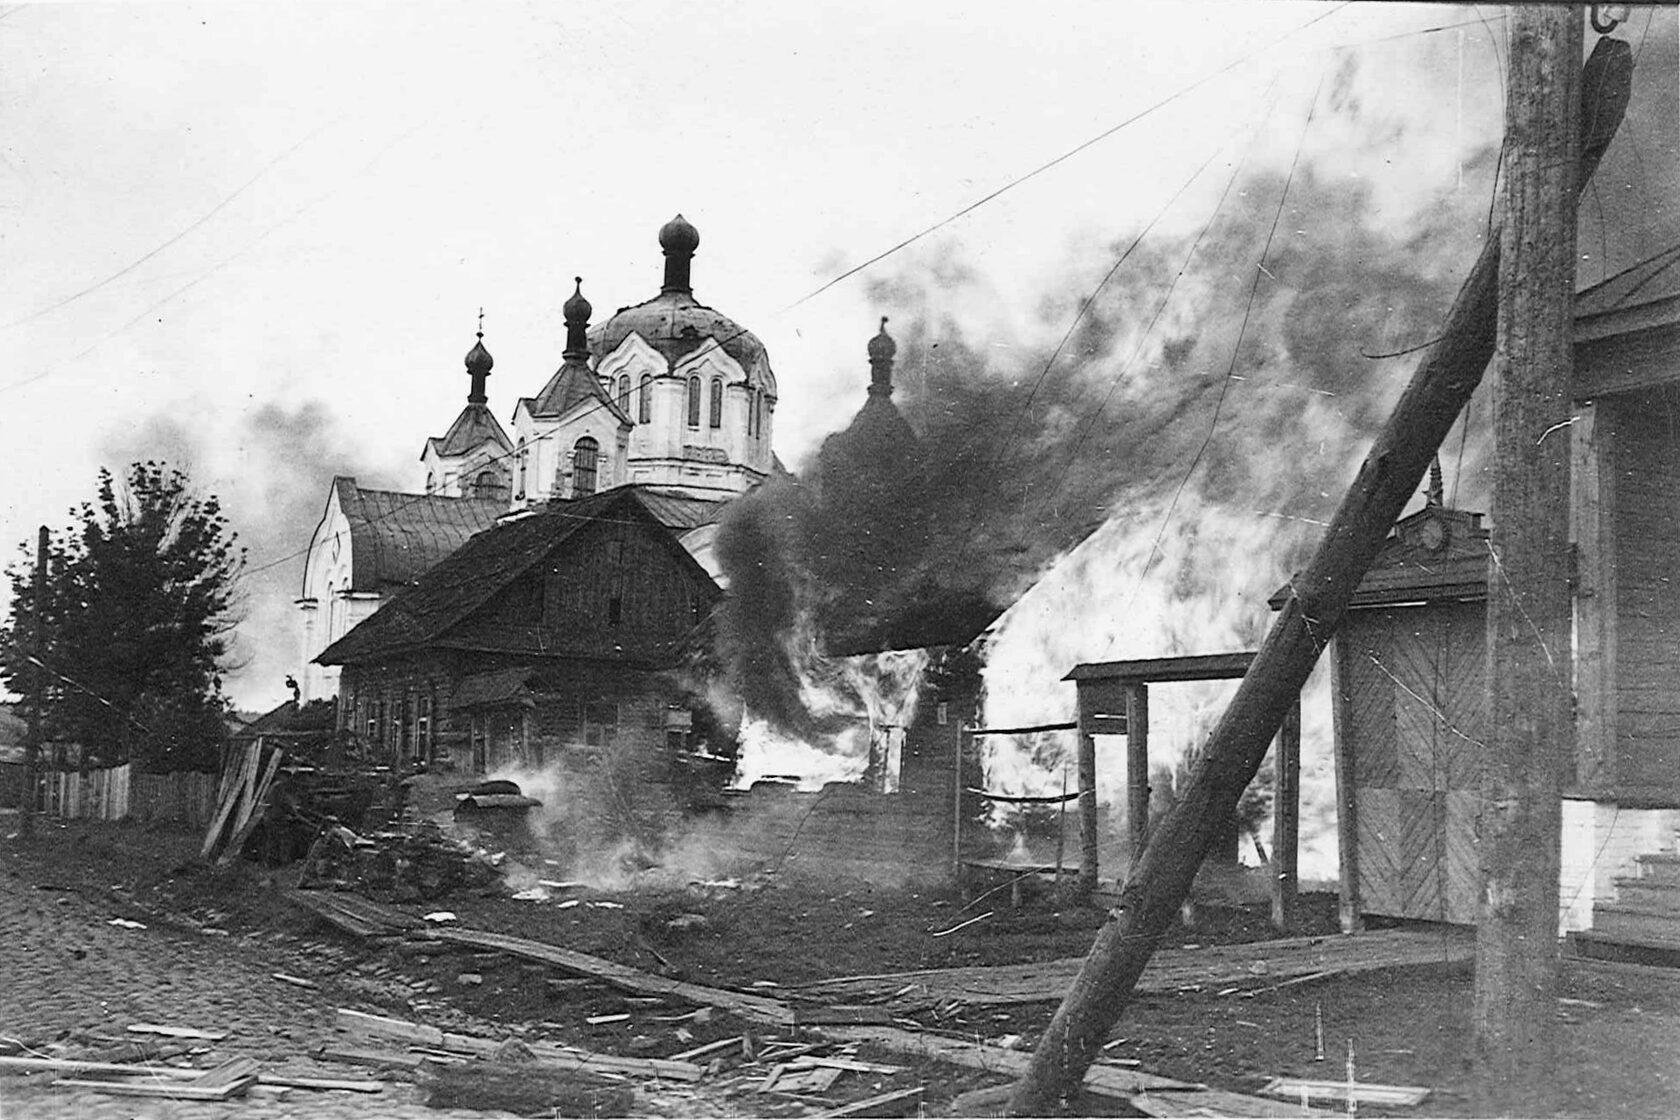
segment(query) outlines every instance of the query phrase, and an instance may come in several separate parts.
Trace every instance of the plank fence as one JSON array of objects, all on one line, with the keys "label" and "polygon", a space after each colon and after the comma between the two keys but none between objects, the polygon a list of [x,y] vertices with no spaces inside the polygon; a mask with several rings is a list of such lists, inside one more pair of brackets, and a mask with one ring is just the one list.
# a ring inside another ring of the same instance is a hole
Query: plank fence
[{"label": "plank fence", "polygon": [[68,771],[46,773],[43,812],[66,819],[173,821],[197,827],[207,824],[215,811],[218,779],[216,774],[184,771],[156,775],[132,770],[131,763],[116,767],[82,772]]}]

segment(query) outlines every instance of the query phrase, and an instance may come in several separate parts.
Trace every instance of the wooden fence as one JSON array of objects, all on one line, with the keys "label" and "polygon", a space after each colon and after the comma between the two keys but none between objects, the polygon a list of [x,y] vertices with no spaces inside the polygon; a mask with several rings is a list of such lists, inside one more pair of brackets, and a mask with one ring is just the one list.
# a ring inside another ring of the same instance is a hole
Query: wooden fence
[{"label": "wooden fence", "polygon": [[184,771],[162,774],[151,774],[132,770],[131,764],[81,772],[51,772],[45,775],[43,811],[67,819],[174,821],[197,827],[207,824],[215,811],[218,779],[216,774]]}]

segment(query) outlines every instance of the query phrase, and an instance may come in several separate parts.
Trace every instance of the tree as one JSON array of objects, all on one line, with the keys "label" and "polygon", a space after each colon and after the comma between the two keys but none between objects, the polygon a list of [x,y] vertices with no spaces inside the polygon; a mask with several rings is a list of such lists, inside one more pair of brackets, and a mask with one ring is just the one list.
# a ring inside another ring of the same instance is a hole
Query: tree
[{"label": "tree", "polygon": [[86,760],[111,765],[127,761],[153,772],[214,766],[224,733],[225,702],[221,688],[237,612],[237,582],[245,560],[214,496],[194,494],[185,473],[149,460],[131,465],[120,481],[101,469],[96,501],[73,511],[75,525],[50,537],[42,605],[44,642],[35,642],[35,564],[32,552],[8,569],[13,601],[0,633],[0,677],[13,692],[27,695],[43,684],[45,728],[50,740],[80,744]]}]

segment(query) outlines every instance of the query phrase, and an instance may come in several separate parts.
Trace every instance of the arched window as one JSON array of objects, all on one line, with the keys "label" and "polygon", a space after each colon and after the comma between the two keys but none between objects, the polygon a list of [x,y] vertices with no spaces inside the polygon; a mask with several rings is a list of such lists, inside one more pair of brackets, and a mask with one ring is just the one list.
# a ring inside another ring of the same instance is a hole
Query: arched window
[{"label": "arched window", "polygon": [[721,378],[713,378],[711,382],[709,416],[709,426],[714,429],[722,427],[723,398],[724,383]]},{"label": "arched window", "polygon": [[526,496],[526,490],[528,457],[526,441],[522,436],[517,443],[516,458],[516,466],[517,476],[515,497],[523,500]]},{"label": "arched window", "polygon": [[630,405],[631,382],[628,375],[623,375],[618,380],[617,402],[621,410],[629,415]]},{"label": "arched window", "polygon": [[573,497],[578,498],[589,496],[596,492],[599,454],[599,444],[594,438],[586,436],[579,439],[574,446],[573,459]]},{"label": "arched window", "polygon": [[747,431],[749,436],[755,436],[759,434],[759,409],[761,393],[757,388],[749,388],[747,423]]},{"label": "arched window", "polygon": [[687,426],[698,428],[700,424],[702,384],[699,376],[691,376],[688,381],[687,394]]},{"label": "arched window", "polygon": [[647,423],[651,421],[651,389],[652,377],[648,374],[643,374],[639,381],[638,422]]},{"label": "arched window", "polygon": [[480,472],[474,480],[474,498],[505,498],[505,491],[502,477],[496,469],[487,469]]}]

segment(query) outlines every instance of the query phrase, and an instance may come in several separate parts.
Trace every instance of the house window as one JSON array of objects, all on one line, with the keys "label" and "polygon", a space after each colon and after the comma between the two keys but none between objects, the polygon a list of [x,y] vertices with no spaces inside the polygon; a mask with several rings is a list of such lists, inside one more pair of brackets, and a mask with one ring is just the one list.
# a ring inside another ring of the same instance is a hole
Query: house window
[{"label": "house window", "polygon": [[586,436],[579,439],[574,447],[573,460],[573,496],[580,498],[596,493],[599,452],[599,445],[594,438]]},{"label": "house window", "polygon": [[614,594],[609,597],[607,614],[609,625],[618,625],[622,622],[623,608],[623,601],[621,595]]},{"label": "house window", "polygon": [[949,718],[949,703],[945,701],[941,701],[937,703],[936,714],[936,721],[938,726],[947,726]]},{"label": "house window", "polygon": [[616,742],[618,727],[618,706],[612,703],[585,703],[583,707],[583,720],[584,738],[586,745],[594,747],[609,747]]},{"label": "house window", "polygon": [[711,383],[709,417],[709,426],[714,429],[720,428],[722,421],[723,399],[723,382],[721,378],[714,378]]},{"label": "house window", "polygon": [[630,405],[631,381],[628,375],[623,375],[618,379],[617,402],[621,410],[628,416]]},{"label": "house window", "polygon": [[420,713],[417,723],[417,746],[416,755],[430,764],[435,761],[435,747],[432,730],[433,711],[435,701],[429,691],[420,698]]},{"label": "house window", "polygon": [[522,436],[518,441],[516,453],[517,470],[516,491],[516,498],[523,499],[526,495],[526,483],[528,458],[526,441]]},{"label": "house window", "polygon": [[651,421],[651,375],[643,374],[640,379],[638,397],[638,422],[646,423]]},{"label": "house window", "polygon": [[698,376],[689,377],[687,389],[687,426],[696,428],[700,426],[702,383]]}]

